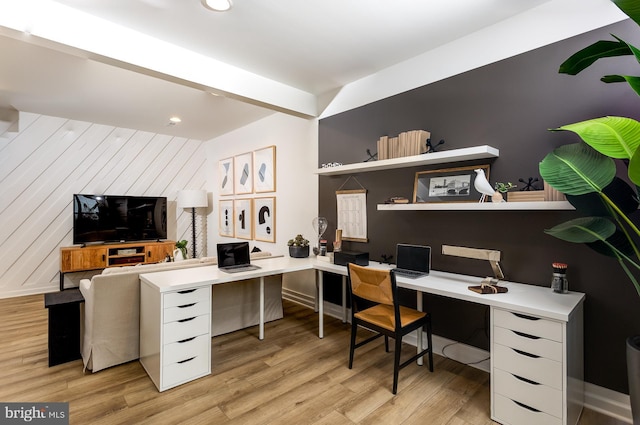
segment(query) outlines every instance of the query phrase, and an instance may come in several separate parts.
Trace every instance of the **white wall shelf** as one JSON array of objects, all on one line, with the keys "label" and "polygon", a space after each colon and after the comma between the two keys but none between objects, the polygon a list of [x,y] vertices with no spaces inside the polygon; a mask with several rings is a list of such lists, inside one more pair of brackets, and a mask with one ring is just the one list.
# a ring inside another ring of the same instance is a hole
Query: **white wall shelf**
[{"label": "white wall shelf", "polygon": [[521,210],[572,210],[576,209],[567,201],[546,201],[544,202],[508,202],[498,203],[488,202],[482,203],[474,202],[458,203],[454,202],[448,203],[427,203],[405,204],[377,204],[377,211],[398,211],[421,210],[442,210],[450,211],[454,210],[467,211]]},{"label": "white wall shelf", "polygon": [[473,147],[430,153],[420,155],[389,159],[344,165],[340,166],[324,168],[319,168],[315,174],[327,176],[347,174],[394,169],[427,165],[433,165],[482,159],[495,158],[499,157],[499,150],[487,145],[483,145]]}]

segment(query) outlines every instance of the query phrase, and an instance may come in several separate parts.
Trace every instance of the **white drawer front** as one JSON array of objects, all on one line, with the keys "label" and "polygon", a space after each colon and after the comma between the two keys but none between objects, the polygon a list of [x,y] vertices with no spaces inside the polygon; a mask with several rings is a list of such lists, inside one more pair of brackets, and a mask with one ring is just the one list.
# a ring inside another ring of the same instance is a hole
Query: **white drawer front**
[{"label": "white drawer front", "polygon": [[531,407],[559,418],[562,418],[563,404],[562,391],[553,388],[542,384],[534,384],[519,379],[512,374],[499,369],[494,369],[493,374],[494,392],[505,396]]},{"label": "white drawer front", "polygon": [[544,338],[556,341],[562,342],[562,338],[563,328],[562,323],[549,320],[498,309],[494,309],[493,319],[494,321],[493,326],[497,326],[525,333],[530,335]]},{"label": "white drawer front", "polygon": [[165,389],[211,373],[210,360],[209,355],[204,355],[185,359],[185,360],[179,363],[173,363],[162,367],[162,387]]},{"label": "white drawer front", "polygon": [[168,344],[163,347],[163,365],[168,365],[174,363],[196,356],[208,356],[211,344],[211,340],[207,334]]},{"label": "white drawer front", "polygon": [[509,425],[562,425],[562,420],[546,413],[534,410],[520,405],[508,398],[498,394],[494,394],[493,407],[494,405],[493,419],[502,424]]},{"label": "white drawer front", "polygon": [[163,344],[166,345],[170,343],[191,338],[191,337],[210,333],[210,315],[206,315],[203,315],[192,318],[183,319],[179,321],[172,322],[163,324]]},{"label": "white drawer front", "polygon": [[498,368],[538,383],[550,386],[562,391],[563,374],[562,376],[562,363],[542,357],[530,357],[523,353],[516,352],[511,348],[498,344],[493,344],[494,349],[492,355],[494,359],[493,365],[494,369]]},{"label": "white drawer front", "polygon": [[165,308],[163,315],[163,319],[164,323],[171,322],[187,318],[210,313],[210,304],[207,299],[204,301],[196,301],[178,306]]},{"label": "white drawer front", "polygon": [[529,335],[521,332],[508,329],[501,327],[493,326],[493,333],[494,342],[532,354],[551,359],[560,362],[563,360],[563,343],[539,337]]},{"label": "white drawer front", "polygon": [[208,286],[199,288],[167,293],[163,295],[163,304],[164,308],[173,307],[193,303],[199,301],[205,301],[210,299],[211,287]]}]

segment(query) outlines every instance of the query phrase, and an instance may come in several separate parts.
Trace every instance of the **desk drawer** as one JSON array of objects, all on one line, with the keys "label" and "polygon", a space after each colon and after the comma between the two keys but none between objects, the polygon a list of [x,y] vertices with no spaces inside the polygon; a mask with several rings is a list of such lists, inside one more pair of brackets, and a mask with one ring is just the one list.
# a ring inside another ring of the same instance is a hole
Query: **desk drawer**
[{"label": "desk drawer", "polygon": [[179,341],[165,345],[163,348],[163,365],[167,365],[188,359],[195,356],[204,356],[208,355],[209,347],[211,344],[211,340],[207,334]]},{"label": "desk drawer", "polygon": [[170,343],[209,333],[210,329],[210,316],[209,314],[203,315],[184,319],[177,321],[163,324],[163,344],[166,345]]},{"label": "desk drawer", "polygon": [[210,314],[210,303],[206,300],[196,301],[178,306],[165,308],[163,315],[163,321],[166,323],[206,314]]},{"label": "desk drawer", "polygon": [[162,385],[165,389],[177,385],[210,373],[210,359],[208,355],[198,355],[196,356],[189,357],[179,362],[173,363],[162,367]]},{"label": "desk drawer", "polygon": [[493,391],[506,397],[524,404],[531,407],[562,419],[563,401],[562,391],[553,388],[548,386],[520,379],[513,374],[499,369],[494,369],[493,383],[494,387]]},{"label": "desk drawer", "polygon": [[209,300],[210,297],[211,287],[204,287],[167,293],[163,297],[163,305],[165,309],[172,307],[189,304],[196,302]]},{"label": "desk drawer", "polygon": [[531,335],[497,326],[493,328],[493,333],[494,342],[505,346],[513,348],[532,354],[551,359],[560,362],[563,360],[563,343]]},{"label": "desk drawer", "polygon": [[526,334],[551,340],[561,342],[563,341],[562,336],[563,332],[562,323],[518,313],[502,310],[495,308],[493,316],[493,327],[497,326],[521,332]]},{"label": "desk drawer", "polygon": [[494,358],[493,369],[501,369],[519,376],[533,381],[537,383],[547,385],[562,391],[563,374],[562,367],[562,363],[542,357],[536,357],[521,351],[517,351],[511,348],[498,344],[493,345],[494,351],[492,355]]},{"label": "desk drawer", "polygon": [[562,425],[562,420],[558,418],[523,404],[519,404],[509,398],[498,394],[494,394],[493,407],[494,405],[493,419],[502,424],[509,425]]}]

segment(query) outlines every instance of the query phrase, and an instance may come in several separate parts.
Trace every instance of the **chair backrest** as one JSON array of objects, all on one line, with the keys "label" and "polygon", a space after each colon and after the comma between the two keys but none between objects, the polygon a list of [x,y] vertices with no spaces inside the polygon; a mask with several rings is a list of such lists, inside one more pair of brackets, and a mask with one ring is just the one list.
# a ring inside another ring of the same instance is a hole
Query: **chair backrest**
[{"label": "chair backrest", "polygon": [[375,269],[367,267],[359,266],[349,262],[349,274],[351,290],[352,295],[379,304],[394,305],[395,286],[395,280],[393,275],[390,270]]}]

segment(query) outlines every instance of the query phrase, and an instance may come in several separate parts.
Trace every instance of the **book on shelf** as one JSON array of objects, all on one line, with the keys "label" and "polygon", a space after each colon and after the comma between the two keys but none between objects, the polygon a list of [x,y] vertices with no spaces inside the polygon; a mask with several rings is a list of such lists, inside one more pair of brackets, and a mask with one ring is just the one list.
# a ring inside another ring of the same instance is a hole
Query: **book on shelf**
[{"label": "book on shelf", "polygon": [[427,141],[430,136],[430,132],[423,130],[413,130],[411,131],[401,132],[398,136],[392,137],[386,136],[382,136],[377,140],[378,156],[378,160],[389,159],[410,156],[419,155],[427,152]]}]

